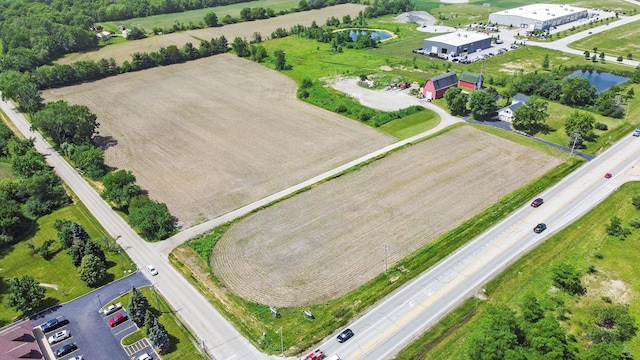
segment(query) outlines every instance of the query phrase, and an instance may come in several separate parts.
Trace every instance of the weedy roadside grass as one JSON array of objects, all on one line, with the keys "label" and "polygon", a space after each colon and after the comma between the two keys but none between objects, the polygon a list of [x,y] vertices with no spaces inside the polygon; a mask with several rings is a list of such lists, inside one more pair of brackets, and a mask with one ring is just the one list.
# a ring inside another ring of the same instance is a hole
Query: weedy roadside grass
[{"label": "weedy roadside grass", "polygon": [[[623,290],[632,315],[640,319],[640,302],[636,290],[640,282],[637,276],[640,266],[640,231],[628,226],[629,220],[640,217],[640,212],[631,203],[631,198],[640,194],[640,182],[631,182],[624,185],[583,217],[550,238],[508,268],[485,286],[488,301],[475,300],[465,303],[445,319],[447,326],[440,326],[429,331],[400,353],[396,359],[465,359],[465,343],[473,326],[478,323],[488,304],[505,304],[517,310],[525,294],[533,293],[540,299],[548,299],[551,295],[551,270],[554,265],[569,262],[586,274],[588,267],[594,265],[596,273],[583,276],[583,284],[587,289],[586,295],[578,297],[559,292],[553,295],[563,301],[567,309],[568,319],[562,323],[583,353],[588,345],[582,334],[593,321],[591,310],[594,306],[606,305],[609,300],[618,303],[618,297],[609,293],[608,281],[621,280],[625,286]],[[612,215],[618,216],[625,227],[632,229],[632,234],[624,240],[605,234]],[[640,351],[640,337],[636,336],[626,345],[634,355]]]}]

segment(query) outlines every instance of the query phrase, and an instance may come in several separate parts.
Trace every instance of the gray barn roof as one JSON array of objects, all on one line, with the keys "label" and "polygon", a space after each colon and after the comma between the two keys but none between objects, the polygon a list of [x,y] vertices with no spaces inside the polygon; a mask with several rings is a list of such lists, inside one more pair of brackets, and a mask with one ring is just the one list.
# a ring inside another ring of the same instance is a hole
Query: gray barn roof
[{"label": "gray barn roof", "polygon": [[434,88],[436,91],[439,90],[453,86],[458,84],[458,81],[457,76],[455,72],[449,72],[444,74],[434,77],[430,79],[433,83],[434,84]]}]

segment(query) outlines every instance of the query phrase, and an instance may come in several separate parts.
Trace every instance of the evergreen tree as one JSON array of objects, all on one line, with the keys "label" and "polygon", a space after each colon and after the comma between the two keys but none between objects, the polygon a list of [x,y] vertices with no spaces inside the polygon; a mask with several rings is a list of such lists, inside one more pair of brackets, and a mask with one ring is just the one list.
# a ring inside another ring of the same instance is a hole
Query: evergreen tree
[{"label": "evergreen tree", "polygon": [[169,335],[165,328],[160,322],[156,321],[155,326],[148,330],[148,335],[149,339],[153,345],[157,349],[159,353],[164,353],[168,349],[170,344],[170,340]]},{"label": "evergreen tree", "polygon": [[94,287],[103,283],[107,275],[107,271],[105,263],[101,259],[91,254],[83,256],[79,272],[81,280],[90,287]]},{"label": "evergreen tree", "polygon": [[145,319],[145,315],[149,306],[148,300],[134,287],[132,287],[132,294],[127,308],[129,313],[129,316],[139,327],[143,325]]}]

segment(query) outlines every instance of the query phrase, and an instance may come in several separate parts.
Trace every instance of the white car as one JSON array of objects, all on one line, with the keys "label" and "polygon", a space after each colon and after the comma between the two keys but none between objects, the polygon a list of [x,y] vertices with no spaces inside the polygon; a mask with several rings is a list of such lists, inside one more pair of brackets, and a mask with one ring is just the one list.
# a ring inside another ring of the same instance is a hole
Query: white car
[{"label": "white car", "polygon": [[49,345],[50,344],[54,344],[66,339],[70,337],[71,336],[70,332],[66,330],[62,330],[57,332],[48,338]]},{"label": "white car", "polygon": [[153,265],[149,265],[148,264],[147,269],[152,276],[154,276],[158,274],[158,272]]},{"label": "white car", "polygon": [[153,360],[153,358],[147,353],[146,353],[142,355],[137,358],[137,360]]}]

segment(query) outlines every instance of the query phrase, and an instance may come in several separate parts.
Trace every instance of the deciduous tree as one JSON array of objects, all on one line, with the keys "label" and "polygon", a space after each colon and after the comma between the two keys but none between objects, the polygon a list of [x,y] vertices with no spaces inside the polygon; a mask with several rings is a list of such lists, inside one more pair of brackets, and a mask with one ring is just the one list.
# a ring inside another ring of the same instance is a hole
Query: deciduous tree
[{"label": "deciduous tree", "polygon": [[79,270],[80,278],[84,283],[91,287],[94,287],[103,283],[107,276],[107,269],[104,261],[93,255],[89,254],[82,257],[81,265]]},{"label": "deciduous tree", "polygon": [[144,196],[140,196],[131,200],[129,207],[129,221],[139,232],[144,237],[148,239],[155,240],[163,239],[169,236],[173,230],[173,219],[167,208],[166,204],[156,202]]},{"label": "deciduous tree", "polygon": [[575,135],[573,134],[579,133],[583,139],[587,141],[594,141],[596,136],[593,131],[595,120],[594,116],[588,113],[575,110],[575,112],[570,115],[567,119],[565,123],[565,133],[571,137]]},{"label": "deciduous tree", "polygon": [[96,116],[85,105],[70,105],[61,100],[54,102],[48,103],[44,108],[36,113],[32,119],[32,125],[41,130],[53,140],[56,145],[60,145],[65,142],[77,145],[89,144],[93,136],[96,132],[99,125],[96,120]]},{"label": "deciduous tree", "polygon": [[205,13],[204,20],[205,24],[209,27],[215,27],[220,26],[218,22],[218,18],[215,12],[210,12],[206,14]]},{"label": "deciduous tree", "polygon": [[462,93],[461,89],[457,87],[452,87],[445,92],[444,97],[447,104],[450,110],[452,115],[463,116],[467,114],[467,104],[468,94]]},{"label": "deciduous tree", "polygon": [[491,114],[495,111],[496,107],[496,102],[494,98],[489,94],[483,91],[474,91],[470,96],[469,105],[470,111],[473,116],[475,120],[481,119]]},{"label": "deciduous tree", "polygon": [[141,194],[142,190],[139,186],[135,184],[136,178],[131,171],[123,170],[119,170],[117,171],[106,174],[103,179],[103,183],[104,189],[102,193],[102,197],[110,201],[118,208],[123,208],[127,207],[131,199]]},{"label": "deciduous tree", "polygon": [[546,120],[549,115],[547,111],[547,102],[536,97],[531,97],[529,100],[515,110],[513,118],[513,127],[530,135],[534,135],[539,132],[545,132],[549,129],[546,125]]},{"label": "deciduous tree", "polygon": [[8,302],[7,305],[23,313],[28,313],[39,307],[45,296],[45,291],[33,277],[28,275],[25,275],[20,278],[14,278],[9,280],[9,293],[7,298]]}]

